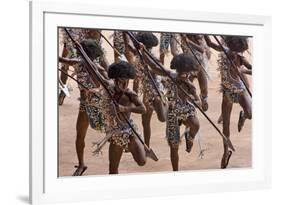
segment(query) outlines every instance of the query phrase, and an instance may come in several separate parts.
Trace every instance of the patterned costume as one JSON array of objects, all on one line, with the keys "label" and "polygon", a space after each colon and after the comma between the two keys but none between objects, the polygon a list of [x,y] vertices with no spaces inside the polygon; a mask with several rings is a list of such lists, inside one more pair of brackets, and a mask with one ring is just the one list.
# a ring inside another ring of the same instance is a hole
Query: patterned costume
[{"label": "patterned costume", "polygon": [[[219,54],[218,63],[218,68],[220,72],[221,78],[221,90],[227,97],[232,103],[238,103],[239,101],[240,95],[247,91],[243,83],[240,78],[238,79],[234,79],[231,75],[230,69],[232,68],[232,67],[227,57],[224,53],[220,53],[222,54]],[[228,49],[226,49],[227,51],[228,53]]]},{"label": "patterned costume", "polygon": [[[138,56],[137,55],[135,62],[136,72],[136,76],[135,80],[138,81],[139,85],[138,90],[139,88],[138,93],[144,95],[144,100],[143,102],[148,105],[153,106],[153,102],[156,96],[158,96],[158,92],[157,92],[153,83],[149,77],[147,71],[143,66],[141,63],[140,57]],[[162,78],[161,77],[154,74],[152,74],[156,87],[157,87],[161,94],[163,94],[164,90],[164,87],[161,81],[162,81]]]},{"label": "patterned costume", "polygon": [[[190,45],[188,47],[186,43],[182,38],[181,45],[181,47],[183,51],[183,53],[187,53],[193,56],[193,54],[194,53],[201,64],[205,70],[210,76],[209,71],[208,57],[207,54],[208,48],[207,44],[205,40],[203,40],[204,52],[202,53],[197,50],[196,49],[192,44],[188,44]],[[189,47],[192,49],[193,53],[192,53]]]},{"label": "patterned costume", "polygon": [[[60,28],[60,31],[62,35],[62,41],[60,43],[64,45],[68,52],[68,55],[64,57],[71,58],[78,57],[77,52],[73,43],[64,29]],[[76,29],[70,28],[68,30],[74,39],[75,40],[79,42],[84,39],[86,34],[86,30],[84,29]]]},{"label": "patterned costume", "polygon": [[[114,144],[115,145],[122,147],[124,151],[128,152],[128,145],[132,136],[134,136],[134,132],[132,130],[126,122],[122,123],[117,123],[114,127],[112,124],[108,130],[107,130],[106,134],[110,136],[109,142]],[[137,132],[137,127],[133,122],[131,119],[129,121],[130,123]]]},{"label": "patterned costume", "polygon": [[160,36],[160,53],[167,53],[168,51],[169,45],[173,46],[177,46],[175,40],[173,40],[173,38],[177,38],[177,35],[176,34],[168,33],[161,33]]},{"label": "patterned costume", "polygon": [[[101,131],[104,131],[104,118],[100,109],[99,110],[99,105],[102,98],[101,93],[100,95],[100,90],[97,89],[97,92],[93,93],[89,92],[86,92],[84,88],[80,85],[78,83],[78,87],[80,91],[80,102],[79,111],[82,112],[86,112],[88,116],[91,128]],[[91,89],[95,88],[88,74],[83,67],[87,66],[85,62],[80,58],[78,58],[80,62],[77,64],[73,66],[77,75],[77,81],[85,86],[86,88]]]},{"label": "patterned costume", "polygon": [[[128,151],[128,145],[130,142],[130,138],[135,135],[134,134],[134,133],[128,124],[128,123],[119,120],[116,113],[114,104],[113,103],[106,90],[102,88],[100,93],[101,95],[101,100],[96,102],[95,106],[99,107],[101,109],[104,121],[105,132],[109,139],[108,141],[113,144],[122,147],[124,151]],[[133,123],[132,119],[129,119],[130,124],[131,124],[135,131],[137,131],[137,126]],[[108,88],[112,94],[113,92],[114,94],[114,87],[110,86]]]},{"label": "patterned costume", "polygon": [[171,82],[170,85],[171,85],[169,90],[167,94],[168,100],[168,105],[169,105],[167,114],[166,133],[167,142],[173,146],[178,146],[180,142],[180,129],[179,122],[181,121],[185,121],[191,116],[195,116],[196,112],[195,108],[190,102],[186,100],[182,100],[178,95],[178,90],[177,85]]},{"label": "patterned costume", "polygon": [[125,45],[123,36],[123,32],[119,31],[114,31],[113,38],[113,44],[116,49],[117,49],[120,54],[124,54],[125,52]]}]

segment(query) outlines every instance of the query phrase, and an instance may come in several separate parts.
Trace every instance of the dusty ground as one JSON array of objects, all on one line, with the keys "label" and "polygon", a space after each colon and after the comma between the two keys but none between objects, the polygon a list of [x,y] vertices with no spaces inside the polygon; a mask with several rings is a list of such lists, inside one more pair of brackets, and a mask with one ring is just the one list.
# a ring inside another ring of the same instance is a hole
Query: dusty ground
[{"label": "dusty ground", "polygon": [[[203,159],[198,158],[200,150],[198,140],[195,141],[193,149],[191,153],[185,152],[185,141],[181,144],[179,152],[180,160],[180,170],[220,169],[220,162],[223,150],[222,138],[212,126],[199,111],[197,111],[200,122],[200,129],[199,136],[201,147],[205,150]],[[73,80],[69,80],[69,84],[73,87],[73,91],[70,98],[66,98],[63,105],[59,107],[59,176],[71,176],[74,171],[74,167],[77,163],[77,159],[75,149],[75,141],[76,133],[75,128],[78,111],[79,103],[77,99],[79,96],[77,85]],[[151,122],[152,131],[151,142],[151,147],[159,158],[157,162],[148,159],[146,165],[142,167],[137,166],[130,153],[124,153],[121,160],[118,173],[154,172],[167,171],[172,171],[169,155],[169,149],[165,137],[165,123],[158,122],[157,117],[154,112]],[[240,168],[251,167],[252,154],[251,139],[251,121],[246,121],[242,132],[238,133],[237,128],[238,119],[241,108],[238,104],[234,104],[231,118],[231,139],[236,150],[233,154],[228,167],[231,168]],[[84,175],[103,175],[108,173],[108,143],[104,146],[102,155],[96,156],[92,156],[92,143],[100,140],[105,135],[89,128],[85,139],[86,144],[84,156],[88,168]],[[209,81],[209,110],[206,112],[211,119],[216,122],[220,114],[221,98],[221,94],[218,92],[220,80],[216,62],[217,53],[212,50],[213,55],[210,61],[210,69],[213,81]],[[108,60],[113,63],[113,54],[112,50],[104,40],[103,45],[106,51]],[[133,120],[138,126],[140,131],[142,131],[141,120],[141,115],[133,114]],[[168,67],[172,56],[169,53],[165,60],[165,66]],[[110,36],[111,32],[103,32],[106,36]],[[158,48],[153,51],[158,57]],[[215,124],[221,129],[223,125]],[[180,129],[183,131],[183,127]]]}]

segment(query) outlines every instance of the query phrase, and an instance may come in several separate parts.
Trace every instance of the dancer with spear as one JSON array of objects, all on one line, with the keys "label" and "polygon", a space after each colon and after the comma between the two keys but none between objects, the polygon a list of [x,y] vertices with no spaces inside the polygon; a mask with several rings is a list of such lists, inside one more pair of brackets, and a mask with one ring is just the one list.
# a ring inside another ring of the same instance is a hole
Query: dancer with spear
[{"label": "dancer with spear", "polygon": [[145,113],[145,107],[136,94],[128,88],[129,79],[135,78],[135,70],[129,63],[122,61],[113,64],[109,67],[108,74],[109,79],[104,75],[102,74],[103,68],[91,61],[84,49],[88,49],[83,47],[77,42],[75,42],[77,48],[81,54],[87,65],[85,68],[88,74],[92,79],[96,79],[102,87],[102,100],[99,104],[102,108],[105,118],[106,134],[111,136],[110,140],[109,155],[110,164],[109,169],[109,173],[114,174],[118,173],[118,169],[123,150],[131,152],[135,161],[141,166],[145,165],[146,159],[145,155],[155,160],[158,160],[154,152],[145,145],[135,128],[135,126],[130,118],[131,112],[138,113]]},{"label": "dancer with spear", "polygon": [[[231,150],[235,151],[230,139],[223,135],[221,132],[207,115],[201,108],[199,103],[200,103],[198,96],[196,96],[196,89],[188,79],[191,72],[197,71],[199,70],[198,65],[193,57],[186,54],[181,54],[177,56],[172,60],[171,67],[177,70],[177,72],[173,72],[170,70],[163,67],[134,37],[130,32],[127,32],[130,37],[134,38],[135,43],[140,46],[141,46],[143,55],[145,60],[149,65],[152,70],[151,71],[156,73],[160,75],[166,76],[170,79],[172,83],[171,90],[171,100],[172,102],[168,104],[171,108],[170,111],[171,115],[169,120],[169,111],[168,109],[167,130],[167,136],[170,143],[175,140],[176,144],[175,149],[170,144],[171,152],[171,159],[172,165],[174,170],[178,170],[178,150],[179,138],[178,117],[183,119],[184,124],[190,128],[190,136],[187,141],[186,148],[190,152],[193,144],[193,140],[199,128],[199,123],[195,113],[195,107],[200,111],[218,132],[222,137]],[[170,138],[173,140],[169,140],[169,136],[173,136]]]},{"label": "dancer with spear", "polygon": [[[161,81],[162,81],[161,77],[155,74],[156,73],[151,73],[139,50],[134,43],[132,46],[136,55],[135,63],[134,63],[136,70],[137,79],[135,79],[139,85],[138,84],[139,93],[143,94],[143,102],[146,108],[146,112],[142,115],[142,119],[143,131],[145,142],[148,146],[150,145],[151,129],[151,119],[154,110],[156,112],[158,120],[161,122],[165,122],[166,120],[167,109],[166,102],[165,98],[163,97],[164,93],[164,87]],[[152,48],[158,45],[158,39],[153,33],[149,32],[140,32],[136,35],[136,39],[143,44],[148,51],[151,52]],[[135,40],[129,35],[132,42]]]},{"label": "dancer with spear", "polygon": [[[98,82],[91,79],[87,72],[85,71],[86,63],[80,55],[76,58],[70,58],[60,57],[58,61],[68,66],[72,66],[75,68],[75,72],[77,76],[78,86],[80,93],[80,98],[79,111],[76,124],[76,140],[75,144],[78,161],[78,165],[74,167],[77,169],[74,171],[73,176],[80,176],[86,171],[87,167],[84,162],[84,158],[85,138],[90,123],[92,128],[100,131],[104,131],[104,126],[102,113],[100,109],[93,105],[100,101],[101,97],[100,91],[98,87]],[[91,39],[86,39],[81,41],[82,46],[86,48],[85,50],[92,60],[92,61],[97,59],[103,55],[103,51],[99,44],[95,40]],[[67,75],[67,71],[63,70],[64,75]],[[89,92],[90,89],[93,92]]]},{"label": "dancer with spear", "polygon": [[[247,84],[242,75],[240,70],[242,66],[244,66],[251,71],[252,67],[251,64],[240,54],[248,49],[248,42],[246,37],[234,36],[227,36],[223,37],[225,45],[224,47],[215,35],[214,37],[218,44],[213,43],[207,35],[205,38],[208,45],[218,51],[221,51],[218,61],[219,69],[221,76],[221,90],[223,94],[222,103],[222,113],[223,131],[224,135],[228,138],[230,137],[230,120],[232,109],[234,103],[239,103],[243,110],[240,113],[238,124],[238,131],[240,132],[244,124],[246,119],[252,119],[251,98],[251,93]],[[232,153],[225,141],[224,142],[224,153],[221,162],[221,168],[227,168]]]}]

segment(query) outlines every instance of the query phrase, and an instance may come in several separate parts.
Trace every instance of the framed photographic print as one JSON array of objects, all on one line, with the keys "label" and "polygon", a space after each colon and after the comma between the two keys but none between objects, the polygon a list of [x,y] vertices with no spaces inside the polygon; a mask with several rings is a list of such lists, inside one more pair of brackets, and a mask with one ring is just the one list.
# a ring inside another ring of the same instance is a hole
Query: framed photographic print
[{"label": "framed photographic print", "polygon": [[30,49],[30,90],[31,94],[30,105],[31,110],[30,121],[30,200],[33,205],[51,202],[69,202],[138,197],[245,190],[270,187],[271,181],[271,123],[271,87],[270,79],[271,21],[270,17],[247,15],[193,12],[182,10],[141,9],[137,8],[108,7],[92,4],[37,1],[30,3]]}]

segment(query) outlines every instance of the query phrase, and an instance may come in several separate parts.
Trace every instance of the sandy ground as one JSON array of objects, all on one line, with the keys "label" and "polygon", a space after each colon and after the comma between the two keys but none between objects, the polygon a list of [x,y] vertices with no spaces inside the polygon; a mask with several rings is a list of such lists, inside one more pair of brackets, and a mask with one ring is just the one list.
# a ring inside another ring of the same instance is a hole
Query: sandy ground
[{"label": "sandy ground", "polygon": [[[200,123],[199,139],[195,140],[191,154],[185,151],[185,141],[183,140],[179,150],[179,165],[180,170],[191,170],[216,169],[220,169],[220,162],[223,152],[223,145],[221,136],[217,132],[198,110],[197,112]],[[79,102],[77,99],[79,96],[77,85],[72,79],[67,82],[72,86],[73,90],[70,98],[66,98],[63,105],[59,107],[59,176],[71,176],[74,171],[74,166],[77,165],[77,158],[75,148],[75,143],[76,131],[75,129],[78,112]],[[154,111],[151,122],[152,131],[151,142],[151,147],[159,158],[157,162],[148,159],[146,165],[142,167],[137,166],[130,153],[124,153],[119,166],[119,174],[128,173],[153,172],[170,171],[172,170],[170,159],[169,147],[165,138],[165,123],[159,122]],[[237,104],[235,104],[232,111],[230,128],[231,132],[231,139],[236,151],[232,156],[228,168],[242,168],[251,167],[252,158],[251,125],[251,121],[246,121],[242,131],[238,134],[237,127],[238,118],[241,107]],[[109,161],[108,160],[108,142],[104,147],[101,154],[97,156],[93,156],[92,152],[93,150],[92,143],[99,141],[105,135],[90,128],[89,127],[85,141],[86,145],[84,153],[85,162],[88,168],[84,175],[101,175],[108,174]],[[212,79],[209,83],[209,109],[206,113],[216,124],[222,130],[222,125],[216,123],[221,111],[221,106],[222,94],[218,92],[220,80],[216,61],[217,53],[212,50],[212,56],[209,64]],[[104,40],[103,45],[106,51],[107,57],[110,63],[113,62],[113,54],[112,50]],[[141,115],[133,114],[132,117],[137,126],[142,134]],[[170,59],[172,58],[170,52],[165,59],[165,67],[169,68]],[[201,144],[201,148],[205,150],[203,159],[199,158],[200,148],[199,143]],[[105,35],[109,37],[112,32],[104,32]],[[158,57],[158,47],[153,51]],[[181,129],[183,132],[184,128],[182,125]],[[194,82],[197,86],[197,81]]]}]

